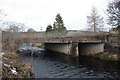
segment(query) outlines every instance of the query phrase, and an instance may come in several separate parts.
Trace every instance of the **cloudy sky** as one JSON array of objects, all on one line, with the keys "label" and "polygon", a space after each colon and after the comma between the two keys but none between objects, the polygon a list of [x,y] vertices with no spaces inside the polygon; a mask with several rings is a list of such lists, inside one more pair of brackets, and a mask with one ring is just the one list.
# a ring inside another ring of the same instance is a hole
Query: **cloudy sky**
[{"label": "cloudy sky", "polygon": [[68,30],[80,30],[86,28],[86,16],[90,14],[91,9],[94,5],[98,10],[99,14],[105,18],[106,18],[104,13],[103,10],[105,10],[107,5],[107,2],[111,0],[0,0],[0,9],[4,10],[6,14],[7,13],[8,14],[6,18],[7,20],[14,21],[26,24],[28,28],[33,28],[37,31],[40,31],[41,27],[42,27],[43,32],[45,30],[47,25],[49,24],[53,24],[54,20],[55,22],[55,17],[57,13],[60,13],[63,19],[64,23]]}]

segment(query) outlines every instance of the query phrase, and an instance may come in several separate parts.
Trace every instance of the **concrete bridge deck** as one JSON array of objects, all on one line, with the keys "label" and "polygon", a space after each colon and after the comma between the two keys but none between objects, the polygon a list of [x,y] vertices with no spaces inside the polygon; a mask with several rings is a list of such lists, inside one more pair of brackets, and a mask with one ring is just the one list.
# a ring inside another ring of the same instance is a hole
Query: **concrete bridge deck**
[{"label": "concrete bridge deck", "polygon": [[[43,43],[45,44],[45,48],[49,50],[58,51],[56,52],[64,53],[68,55],[77,56],[79,55],[79,52],[85,52],[82,50],[90,51],[86,53],[94,53],[101,52],[105,49],[102,48],[104,48],[104,44],[103,43],[107,41],[107,33],[102,33],[104,32],[100,33],[86,32],[69,32],[62,34],[64,33],[47,33],[43,32],[45,33],[32,32],[28,33],[29,32],[2,32],[2,40],[3,50],[10,49],[8,48],[13,48],[14,50],[14,46],[16,49],[18,45],[19,46],[22,43]],[[6,49],[6,45],[7,43],[7,48]],[[9,43],[10,45],[9,47],[8,45]],[[93,50],[96,49],[96,51]],[[84,47],[85,46],[87,47]]]}]

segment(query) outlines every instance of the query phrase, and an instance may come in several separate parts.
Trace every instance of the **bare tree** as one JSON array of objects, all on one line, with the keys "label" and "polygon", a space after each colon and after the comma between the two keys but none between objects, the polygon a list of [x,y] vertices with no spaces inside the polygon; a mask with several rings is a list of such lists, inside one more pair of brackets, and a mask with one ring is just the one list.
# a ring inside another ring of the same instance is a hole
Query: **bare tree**
[{"label": "bare tree", "polygon": [[5,29],[6,34],[7,35],[3,36],[7,38],[3,40],[8,44],[9,42],[10,48],[9,49],[13,51],[15,51],[16,50],[18,46],[17,47],[16,41],[19,40],[20,37],[18,35],[19,33],[17,32],[24,32],[25,31],[25,27],[27,27],[23,24],[21,23],[11,22],[9,21],[4,23],[7,25],[6,31]]},{"label": "bare tree", "polygon": [[108,17],[108,24],[112,26],[116,27],[118,34],[117,33],[118,43],[118,54],[120,51],[119,47],[120,49],[120,0],[113,0],[113,1],[108,3],[108,7],[107,11],[108,15],[107,13]]},{"label": "bare tree", "polygon": [[107,13],[108,17],[108,24],[116,27],[120,26],[120,1],[119,0],[115,0],[113,1],[108,3],[108,7],[107,11],[108,15]]},{"label": "bare tree", "polygon": [[7,26],[6,31],[15,32],[24,32],[26,27],[25,24],[21,23],[12,22],[8,21],[10,22],[6,22]]},{"label": "bare tree", "polygon": [[103,30],[104,23],[103,25],[104,22],[103,19],[104,18],[99,15],[98,14],[97,10],[94,6],[91,11],[90,16],[87,16],[87,19],[88,29],[91,31],[97,32]]},{"label": "bare tree", "polygon": [[[4,30],[3,33],[2,42],[3,50],[8,51],[6,50],[10,50],[14,51],[16,46],[14,45],[16,45],[15,41],[17,40],[18,36],[16,36],[17,33],[15,32],[24,32],[26,27],[23,23],[19,23],[15,22],[7,21],[4,20],[4,17],[8,15],[6,14],[5,14],[4,10],[0,10],[0,22],[1,26],[0,26],[2,29],[3,30]],[[7,25],[7,28],[5,30],[3,28],[6,27]]]}]

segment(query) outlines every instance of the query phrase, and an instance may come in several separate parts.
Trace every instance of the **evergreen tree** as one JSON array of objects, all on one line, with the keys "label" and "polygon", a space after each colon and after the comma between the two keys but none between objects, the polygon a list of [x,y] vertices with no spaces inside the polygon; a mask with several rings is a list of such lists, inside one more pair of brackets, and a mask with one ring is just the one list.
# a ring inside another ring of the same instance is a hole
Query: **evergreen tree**
[{"label": "evergreen tree", "polygon": [[56,28],[55,23],[54,21],[53,27],[53,31],[57,31],[57,26]]},{"label": "evergreen tree", "polygon": [[52,28],[53,27],[49,24],[46,29],[46,32],[49,32],[53,31]]},{"label": "evergreen tree", "polygon": [[57,14],[55,20],[54,25],[53,23],[53,27],[50,25],[47,26],[46,31],[47,32],[52,32],[50,31],[59,32],[66,32],[67,31],[66,27],[65,27],[61,16],[59,15],[61,14]]},{"label": "evergreen tree", "polygon": [[58,30],[56,31],[62,32],[66,31],[66,26],[65,28],[64,23],[61,16],[59,15],[61,14],[57,14],[55,19],[56,21],[54,24],[54,28]]},{"label": "evergreen tree", "polygon": [[27,32],[37,32],[32,28],[28,28]]}]

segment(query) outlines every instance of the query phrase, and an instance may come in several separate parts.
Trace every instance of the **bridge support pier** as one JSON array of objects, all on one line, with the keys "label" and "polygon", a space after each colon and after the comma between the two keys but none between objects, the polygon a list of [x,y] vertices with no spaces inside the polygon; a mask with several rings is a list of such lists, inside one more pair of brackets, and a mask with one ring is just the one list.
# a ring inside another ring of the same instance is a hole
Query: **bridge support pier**
[{"label": "bridge support pier", "polygon": [[73,57],[77,57],[80,55],[78,54],[85,55],[94,55],[101,52],[104,52],[104,43],[82,43],[72,42],[70,43],[45,43],[45,49],[60,53],[65,53],[63,54],[69,55]]},{"label": "bridge support pier", "polygon": [[78,43],[75,42],[71,43],[72,48],[71,46],[71,53],[72,57],[78,57],[79,55],[78,47]]},{"label": "bridge support pier", "polygon": [[78,49],[78,43],[74,43],[76,42],[72,43],[45,43],[45,49],[56,52],[63,53],[67,55],[69,55],[73,57],[75,57],[79,56]]}]

